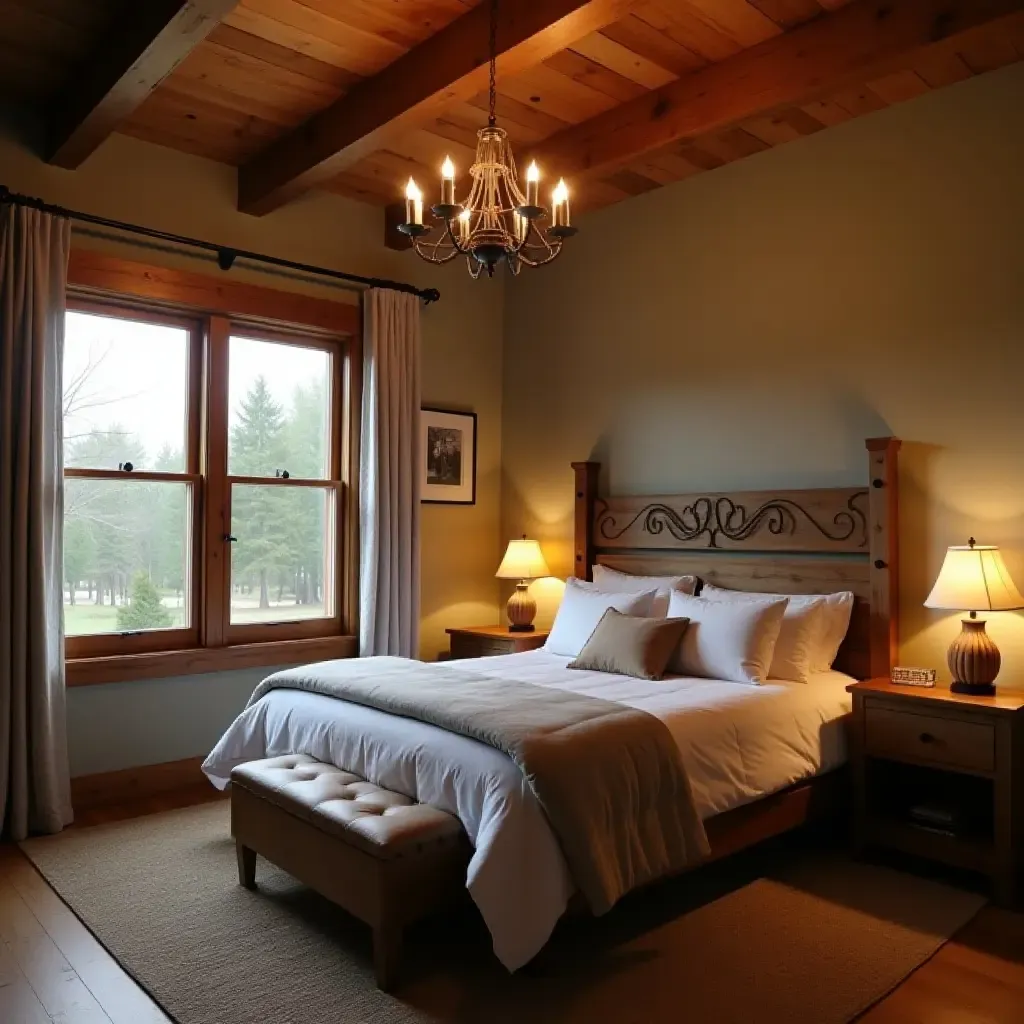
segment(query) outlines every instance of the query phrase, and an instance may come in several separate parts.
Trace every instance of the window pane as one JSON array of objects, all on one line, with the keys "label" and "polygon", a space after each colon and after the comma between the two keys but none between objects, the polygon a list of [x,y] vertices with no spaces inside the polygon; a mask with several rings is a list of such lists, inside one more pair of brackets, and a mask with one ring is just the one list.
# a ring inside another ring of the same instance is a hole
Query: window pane
[{"label": "window pane", "polygon": [[130,461],[137,470],[185,472],[188,353],[188,332],[183,328],[74,311],[67,312],[63,384],[65,466],[115,470],[120,463]]},{"label": "window pane", "polygon": [[330,372],[330,354],[322,350],[232,336],[229,353],[229,473],[234,476],[273,476],[286,471],[292,478],[325,479],[329,476]]},{"label": "window pane", "polygon": [[311,487],[235,484],[231,494],[232,534],[237,540],[232,544],[231,622],[235,624],[290,621],[331,616],[333,583],[328,569],[333,559],[333,532],[331,528],[333,495],[329,490]]},{"label": "window pane", "polygon": [[183,483],[83,479],[71,477],[65,480],[64,544],[64,611],[67,636],[185,627],[189,626],[190,485]]}]

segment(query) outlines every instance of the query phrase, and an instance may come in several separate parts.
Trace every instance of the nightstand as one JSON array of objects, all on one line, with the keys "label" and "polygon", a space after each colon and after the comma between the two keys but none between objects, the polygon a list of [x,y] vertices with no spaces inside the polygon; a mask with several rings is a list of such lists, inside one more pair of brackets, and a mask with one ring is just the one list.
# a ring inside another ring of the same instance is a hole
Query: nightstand
[{"label": "nightstand", "polygon": [[538,629],[531,632],[512,632],[505,626],[485,626],[481,627],[450,628],[446,630],[450,637],[450,658],[459,659],[518,653],[539,648],[545,643],[550,631]]},{"label": "nightstand", "polygon": [[944,687],[925,688],[895,685],[882,678],[849,685],[854,701],[851,755],[854,773],[855,839],[858,846],[886,847],[990,876],[996,901],[1012,905],[1018,897],[1024,865],[1024,693],[1008,693],[1001,689],[995,697],[959,695]]}]

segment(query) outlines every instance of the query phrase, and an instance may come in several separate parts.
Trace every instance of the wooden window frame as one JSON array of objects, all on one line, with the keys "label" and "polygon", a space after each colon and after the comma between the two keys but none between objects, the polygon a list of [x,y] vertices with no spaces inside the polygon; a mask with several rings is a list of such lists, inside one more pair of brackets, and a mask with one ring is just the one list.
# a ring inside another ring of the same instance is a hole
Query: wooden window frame
[{"label": "wooden window frame", "polygon": [[[203,328],[201,320],[193,315],[145,309],[136,304],[127,304],[69,295],[67,305],[69,311],[79,312],[178,328],[187,331],[185,470],[180,473],[70,467],[64,468],[64,478],[125,483],[172,482],[188,486],[189,532],[194,538],[201,520],[204,488],[200,468],[200,423],[202,390]],[[193,540],[187,567],[188,581],[185,589],[189,603],[189,624],[185,627],[126,633],[89,634],[66,637],[66,657],[76,659],[110,655],[116,647],[117,653],[134,654],[180,650],[198,646],[200,642],[199,596],[202,585],[201,551]]]},{"label": "wooden window frame", "polygon": [[[66,665],[68,686],[137,680],[356,655],[357,651],[358,555],[358,436],[361,380],[360,307],[249,284],[218,276],[150,266],[75,247],[70,258],[68,308],[184,325],[190,328],[187,451],[187,474],[174,474],[68,469],[66,476],[144,480],[171,479],[188,483],[192,493],[192,547],[189,628],[67,638]],[[331,453],[327,480],[283,480],[227,476],[228,352],[232,335],[326,350],[331,356]],[[280,486],[312,486],[332,492],[334,591],[332,616],[313,620],[231,625],[230,616],[230,496],[232,483]]]}]

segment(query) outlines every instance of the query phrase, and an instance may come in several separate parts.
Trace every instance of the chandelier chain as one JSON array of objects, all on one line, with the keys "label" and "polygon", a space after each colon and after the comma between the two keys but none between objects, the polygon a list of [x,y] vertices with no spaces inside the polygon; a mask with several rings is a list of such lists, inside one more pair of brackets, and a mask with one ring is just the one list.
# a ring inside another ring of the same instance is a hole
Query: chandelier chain
[{"label": "chandelier chain", "polygon": [[491,0],[490,7],[490,18],[489,41],[490,52],[489,75],[489,118],[488,122],[491,127],[496,126],[496,70],[497,48],[497,28],[499,0]]}]

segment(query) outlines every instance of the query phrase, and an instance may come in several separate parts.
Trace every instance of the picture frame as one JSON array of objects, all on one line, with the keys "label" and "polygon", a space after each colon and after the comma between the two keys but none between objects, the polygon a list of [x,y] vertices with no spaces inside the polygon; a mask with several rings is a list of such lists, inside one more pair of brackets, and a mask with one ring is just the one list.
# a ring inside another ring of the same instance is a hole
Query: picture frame
[{"label": "picture frame", "polygon": [[424,407],[421,410],[421,502],[431,504],[475,505],[476,501],[477,449],[477,413]]}]

